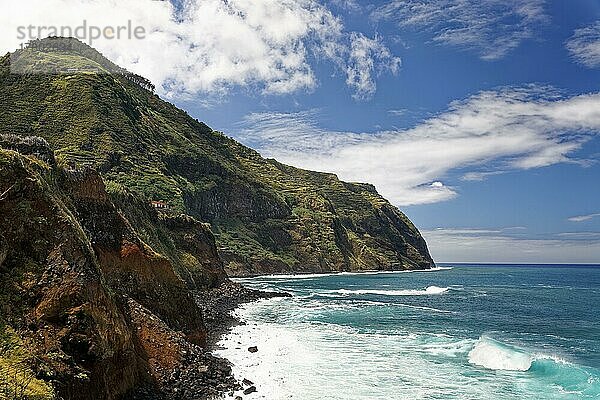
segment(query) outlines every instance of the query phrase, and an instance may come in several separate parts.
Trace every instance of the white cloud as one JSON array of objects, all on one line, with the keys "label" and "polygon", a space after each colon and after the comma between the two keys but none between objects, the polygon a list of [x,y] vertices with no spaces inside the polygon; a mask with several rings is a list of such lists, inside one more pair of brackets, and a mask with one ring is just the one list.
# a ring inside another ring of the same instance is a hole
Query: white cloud
[{"label": "white cloud", "polygon": [[[350,61],[349,71],[371,71],[379,67],[381,61],[386,69],[394,59],[380,40],[365,39],[371,46],[364,58],[355,52],[355,44],[359,46],[361,35],[345,32],[342,21],[316,0],[186,0],[181,9],[176,11],[170,1],[134,0],[123,1],[111,0],[31,0],[19,3],[7,0],[1,0],[0,24],[3,33],[0,37],[0,49],[11,52],[23,42],[17,38],[17,26],[80,26],[85,19],[88,24],[102,27],[127,25],[128,21],[145,28],[147,33],[145,40],[115,40],[99,39],[92,44],[117,64],[148,78],[157,85],[160,93],[169,96],[201,93],[224,94],[233,86],[247,87],[271,94],[281,94],[311,90],[318,85],[311,63],[318,59],[330,60],[336,67],[346,71],[346,65]],[[360,91],[364,88],[351,79],[352,86]],[[361,75],[366,83],[373,83],[367,75]]]},{"label": "white cloud", "polygon": [[600,213],[595,213],[593,214],[577,216],[572,217],[568,218],[568,221],[573,222],[583,222],[588,221],[596,217],[600,217]]},{"label": "white cloud", "polygon": [[482,263],[488,262],[505,263],[600,263],[600,236],[594,233],[583,235],[566,233],[543,239],[530,239],[511,236],[503,233],[504,230],[433,229],[421,231],[428,244],[432,256],[438,262],[459,262]]},{"label": "white cloud", "polygon": [[330,0],[331,3],[336,6],[351,12],[358,12],[362,10],[362,8],[359,3],[355,0]]},{"label": "white cloud", "polygon": [[297,113],[258,113],[248,115],[240,126],[239,138],[269,156],[299,167],[337,173],[343,180],[369,182],[375,184],[379,191],[397,205],[433,203],[449,199],[457,195],[457,188],[431,183],[442,182],[450,171],[460,168],[476,172],[483,167],[485,175],[495,171],[536,168],[563,162],[572,162],[572,153],[600,131],[600,93],[567,97],[561,96],[552,88],[529,86],[481,92],[465,100],[452,102],[447,111],[426,120],[411,129],[370,133],[339,132],[320,128],[316,122],[318,116],[315,110]]},{"label": "white cloud", "polygon": [[406,115],[408,112],[408,110],[406,109],[391,109],[393,110],[388,110],[387,113],[392,116],[396,116],[397,117]]},{"label": "white cloud", "polygon": [[558,236],[563,237],[565,237],[573,239],[582,239],[587,240],[592,239],[596,239],[600,240],[600,232],[591,232],[588,231],[584,232],[569,232],[559,233]]},{"label": "white cloud", "polygon": [[[348,86],[355,89],[355,93],[353,97],[358,100],[371,98],[376,90],[376,85],[374,81],[373,74],[381,71],[386,69],[395,74],[398,72],[401,64],[400,58],[393,56],[377,35],[373,40],[360,33],[353,32],[351,36],[351,45],[349,59],[347,66],[347,78],[346,82]],[[378,64],[380,68],[380,71],[374,71]]]},{"label": "white cloud", "polygon": [[461,180],[466,181],[483,181],[487,179],[488,177],[505,173],[505,171],[500,171],[480,172],[476,171],[474,172],[469,172],[465,174],[461,177]]},{"label": "white cloud", "polygon": [[372,12],[372,17],[377,20],[386,19],[396,21],[401,27],[421,28],[432,33],[435,42],[459,46],[477,51],[484,60],[493,60],[502,58],[526,39],[532,38],[537,27],[548,19],[544,10],[544,0],[393,0]]},{"label": "white cloud", "polygon": [[600,20],[593,25],[575,30],[573,36],[567,41],[566,46],[573,57],[577,62],[590,68],[600,67]]}]

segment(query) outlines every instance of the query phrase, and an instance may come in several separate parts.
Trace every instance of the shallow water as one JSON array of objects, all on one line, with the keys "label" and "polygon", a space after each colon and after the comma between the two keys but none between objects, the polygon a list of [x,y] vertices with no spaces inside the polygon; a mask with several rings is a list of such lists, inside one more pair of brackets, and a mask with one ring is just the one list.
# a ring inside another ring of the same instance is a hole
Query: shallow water
[{"label": "shallow water", "polygon": [[[600,399],[600,268],[579,266],[458,266],[431,272],[354,274],[266,277],[240,280],[253,288],[284,290],[294,294],[294,298],[272,299],[246,305],[236,312],[248,324],[236,327],[220,344],[218,354],[232,360],[237,378],[248,378],[257,384],[258,392],[246,397],[252,399],[508,399]],[[259,353],[250,354],[246,348],[257,345]]]}]

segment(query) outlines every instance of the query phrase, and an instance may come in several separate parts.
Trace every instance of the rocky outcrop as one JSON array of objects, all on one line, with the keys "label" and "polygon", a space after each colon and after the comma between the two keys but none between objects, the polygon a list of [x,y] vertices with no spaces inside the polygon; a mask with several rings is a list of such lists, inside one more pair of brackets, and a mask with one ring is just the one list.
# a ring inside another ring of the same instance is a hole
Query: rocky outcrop
[{"label": "rocky outcrop", "polygon": [[6,134],[0,134],[0,147],[20,152],[22,154],[33,155],[37,158],[51,165],[56,165],[56,162],[53,151],[47,141],[40,137],[32,136],[22,136]]},{"label": "rocky outcrop", "polygon": [[261,188],[262,184],[257,182],[236,182],[232,184],[227,183],[204,190],[187,194],[185,198],[186,209],[192,214],[200,216],[207,221],[215,221],[237,219],[259,222],[269,219],[283,219],[291,216],[291,210],[284,200]]},{"label": "rocky outcrop", "polygon": [[177,274],[185,283],[190,290],[200,290],[219,286],[227,280],[227,276],[224,271],[222,262],[218,254],[214,237],[209,224],[201,222],[194,218],[185,214],[163,213],[152,208],[148,203],[129,193],[111,193],[111,200],[123,216],[127,215],[127,220],[132,229],[137,233],[143,232],[143,241],[157,252],[166,257],[173,266]]},{"label": "rocky outcrop", "polygon": [[[179,275],[169,258],[158,253],[140,239],[129,222],[110,200],[101,177],[93,170],[66,170],[51,166],[35,157],[0,149],[0,191],[5,193],[0,203],[0,300],[0,320],[12,328],[27,345],[36,375],[51,384],[63,399],[116,399],[142,391],[168,397],[176,394],[172,372],[178,370],[198,371],[198,366],[205,366],[204,376],[208,376],[223,365],[204,353],[207,336],[202,314],[186,282]],[[200,258],[221,280],[225,277],[209,230],[182,240],[186,250]],[[192,219],[181,217],[164,220],[154,215],[167,229],[177,230],[198,223]],[[205,386],[200,392],[215,394],[226,380],[224,374],[211,392]],[[227,387],[236,384],[231,377],[230,382]]]},{"label": "rocky outcrop", "polygon": [[12,187],[0,204],[0,231],[8,251],[0,271],[0,291],[5,301],[0,317],[31,343],[29,347],[43,361],[39,372],[55,385],[59,393],[66,398],[86,398],[87,393],[105,399],[114,399],[150,379],[145,372],[144,360],[137,354],[134,333],[128,323],[119,298],[113,294],[105,283],[98,261],[80,225],[65,203],[69,200],[55,191],[46,180],[53,171],[31,159],[9,151],[1,151],[0,156],[0,188]]}]

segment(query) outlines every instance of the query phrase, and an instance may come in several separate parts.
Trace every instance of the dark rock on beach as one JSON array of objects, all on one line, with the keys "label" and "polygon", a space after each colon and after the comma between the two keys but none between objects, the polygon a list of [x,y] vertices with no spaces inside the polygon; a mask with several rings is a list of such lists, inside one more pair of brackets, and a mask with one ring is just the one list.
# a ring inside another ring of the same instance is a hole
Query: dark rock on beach
[{"label": "dark rock on beach", "polygon": [[[240,383],[232,374],[231,365],[227,360],[210,355],[206,350],[188,343],[184,350],[186,357],[180,365],[164,376],[161,399],[169,400],[174,399],[178,400],[211,398],[220,394],[242,390],[242,385],[249,386],[243,394],[256,392],[253,382],[245,379]],[[288,293],[258,291],[246,288],[237,283],[227,281],[218,287],[208,290],[194,292],[196,303],[202,311],[207,332],[208,351],[212,350],[216,343],[228,330],[240,321],[230,315],[232,310],[245,303],[262,299],[277,297],[290,297]],[[141,393],[136,393],[130,400],[149,400],[157,398],[157,391],[148,391]]]},{"label": "dark rock on beach", "polygon": [[250,387],[246,389],[243,391],[244,395],[246,395],[257,392],[257,388],[254,386],[250,386]]},{"label": "dark rock on beach", "polygon": [[243,322],[232,316],[230,312],[242,304],[263,299],[278,297],[291,297],[291,294],[283,292],[272,292],[260,291],[247,288],[238,283],[227,281],[218,287],[204,291],[195,292],[195,298],[196,302],[202,310],[208,333],[208,342],[209,346],[214,346],[221,336],[229,331],[230,328]]}]

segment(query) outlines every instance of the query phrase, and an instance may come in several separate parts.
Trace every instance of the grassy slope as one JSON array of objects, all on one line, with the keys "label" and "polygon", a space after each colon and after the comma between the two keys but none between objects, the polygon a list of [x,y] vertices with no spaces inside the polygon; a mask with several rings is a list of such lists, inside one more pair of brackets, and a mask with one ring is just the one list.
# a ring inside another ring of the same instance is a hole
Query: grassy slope
[{"label": "grassy slope", "polygon": [[25,398],[32,400],[50,400],[55,398],[53,387],[46,382],[36,378],[34,373],[30,366],[34,357],[23,345],[21,340],[12,329],[7,326],[0,325],[0,400],[8,400]]},{"label": "grassy slope", "polygon": [[[258,153],[213,130],[120,75],[96,74],[86,72],[51,75],[10,75],[9,56],[0,61],[0,123],[5,133],[42,136],[51,143],[62,163],[93,164],[101,172],[109,188],[116,192],[123,188],[146,200],[166,200],[176,212],[183,212],[211,223],[221,253],[231,274],[300,271],[424,268],[433,265],[426,246],[416,229],[406,217],[375,192],[372,186],[340,182],[334,175],[301,170],[262,158]],[[91,49],[86,48],[84,56],[74,51],[45,52],[26,50],[11,58],[22,65],[34,65],[38,72],[46,61],[63,69],[88,65],[114,67]]]}]

